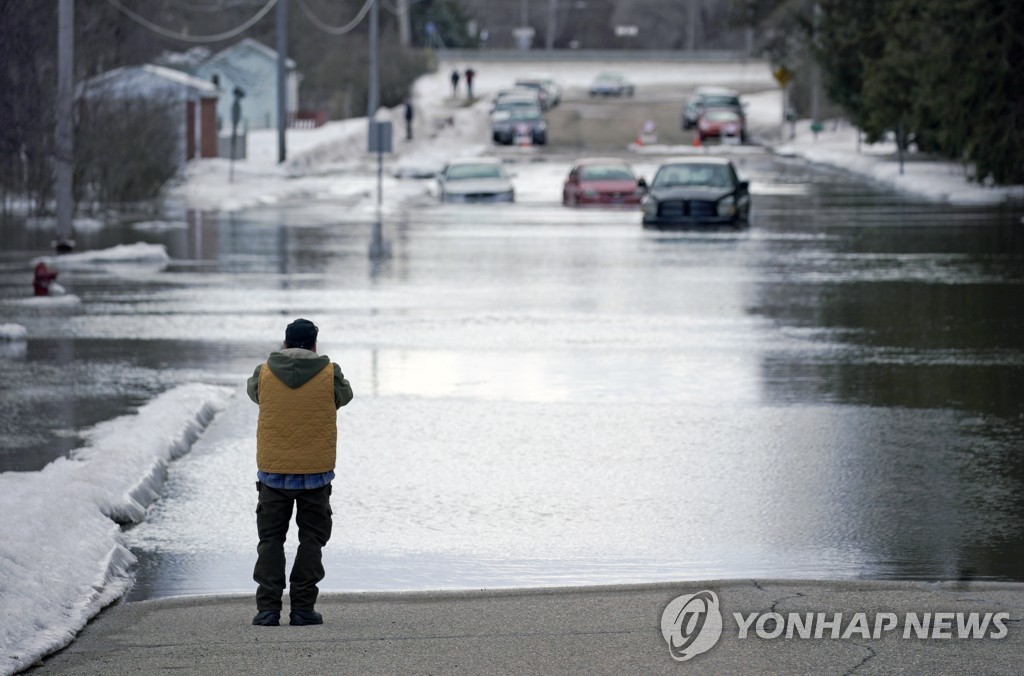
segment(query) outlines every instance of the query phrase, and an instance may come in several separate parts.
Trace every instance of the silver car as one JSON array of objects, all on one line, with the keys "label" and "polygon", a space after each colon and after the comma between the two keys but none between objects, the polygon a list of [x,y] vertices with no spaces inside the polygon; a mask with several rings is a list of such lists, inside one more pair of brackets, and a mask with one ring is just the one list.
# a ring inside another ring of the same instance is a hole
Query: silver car
[{"label": "silver car", "polygon": [[493,158],[464,158],[450,161],[439,177],[439,196],[441,202],[514,202],[514,187],[501,162]]}]

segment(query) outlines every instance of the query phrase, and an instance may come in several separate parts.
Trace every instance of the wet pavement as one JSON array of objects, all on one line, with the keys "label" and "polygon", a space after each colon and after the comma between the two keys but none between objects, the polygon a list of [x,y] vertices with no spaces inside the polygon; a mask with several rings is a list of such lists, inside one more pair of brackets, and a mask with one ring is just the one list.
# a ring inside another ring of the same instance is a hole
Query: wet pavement
[{"label": "wet pavement", "polygon": [[[324,625],[291,627],[265,627],[250,626],[251,600],[244,597],[202,596],[113,605],[87,627],[73,645],[26,673],[84,675],[172,670],[193,674],[361,673],[586,674],[673,674],[694,670],[702,674],[773,673],[783,674],[1018,673],[1024,654],[1024,635],[1018,630],[1024,605],[1024,585],[1007,583],[826,582],[755,580],[631,586],[460,592],[327,594],[320,601]],[[682,595],[715,593],[716,607],[675,634],[664,627],[674,600]],[[686,647],[679,662],[670,654],[669,638]]]},{"label": "wet pavement", "polygon": [[[437,205],[427,194],[382,227],[390,258],[368,259],[373,222],[344,202],[324,199],[230,215],[192,214],[140,229],[124,222],[78,238],[94,248],[135,240],[165,243],[173,259],[165,269],[72,271],[59,280],[84,300],[77,315],[31,312],[2,302],[29,287],[28,257],[45,252],[52,233],[1,226],[0,303],[4,320],[25,324],[31,340],[1,359],[3,420],[0,469],[34,470],[78,443],[75,429],[119,414],[181,381],[239,384],[276,344],[289,319],[306,315],[321,326],[321,349],[342,365],[358,399],[341,412],[335,537],[325,552],[326,590],[375,590],[496,587],[752,577],[1024,580],[1024,457],[1024,230],[1014,209],[949,207],[895,196],[840,173],[754,153],[735,157],[754,194],[753,226],[739,231],[650,232],[640,229],[638,212],[567,211],[557,201],[569,158],[516,164],[517,204],[503,206]],[[254,547],[252,474],[256,409],[240,391],[189,456],[178,461],[148,521],[127,533],[141,564],[131,600],[189,593],[248,591]],[[649,180],[655,164],[637,164]]]}]

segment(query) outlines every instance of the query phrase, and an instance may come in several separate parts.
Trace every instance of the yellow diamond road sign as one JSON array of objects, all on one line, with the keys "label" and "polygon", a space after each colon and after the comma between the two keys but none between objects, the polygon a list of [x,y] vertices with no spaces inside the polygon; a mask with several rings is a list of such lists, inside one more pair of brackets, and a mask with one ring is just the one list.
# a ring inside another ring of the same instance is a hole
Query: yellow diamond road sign
[{"label": "yellow diamond road sign", "polygon": [[774,77],[782,88],[786,87],[791,80],[792,80],[793,74],[790,70],[783,66],[780,66],[773,71]]}]

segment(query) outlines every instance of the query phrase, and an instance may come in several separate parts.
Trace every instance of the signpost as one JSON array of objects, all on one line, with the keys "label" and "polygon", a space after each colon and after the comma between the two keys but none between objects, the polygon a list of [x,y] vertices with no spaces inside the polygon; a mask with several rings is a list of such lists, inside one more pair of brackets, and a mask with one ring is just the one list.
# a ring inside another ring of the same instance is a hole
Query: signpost
[{"label": "signpost", "polygon": [[369,124],[368,151],[377,153],[377,211],[369,253],[371,260],[377,261],[387,256],[387,249],[383,240],[381,210],[382,204],[382,156],[385,152],[389,153],[393,151],[392,142],[392,124],[389,120],[377,119],[371,119]]},{"label": "signpost", "polygon": [[233,91],[234,100],[232,105],[231,114],[232,129],[231,136],[231,154],[229,166],[229,182],[233,182],[234,168],[234,163],[237,156],[237,137],[238,127],[241,120],[241,100],[245,95],[244,90],[236,86]]},{"label": "signpost", "polygon": [[393,152],[392,141],[392,125],[391,121],[372,119],[369,128],[368,151],[372,153],[377,152],[377,205],[379,210],[382,204],[382,154]]},{"label": "signpost", "polygon": [[[789,102],[789,91],[788,86],[793,77],[794,73],[784,66],[779,66],[773,70],[773,76],[779,84],[783,92],[783,107],[781,136],[785,137],[785,122],[790,119]],[[795,137],[795,122],[794,120],[791,129],[790,138]]]}]

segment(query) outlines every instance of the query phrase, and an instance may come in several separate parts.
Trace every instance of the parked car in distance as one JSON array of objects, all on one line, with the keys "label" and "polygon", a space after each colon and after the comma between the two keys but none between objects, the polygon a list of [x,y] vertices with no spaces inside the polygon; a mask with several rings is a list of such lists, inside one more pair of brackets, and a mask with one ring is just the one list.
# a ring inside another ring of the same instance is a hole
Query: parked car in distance
[{"label": "parked car in distance", "polygon": [[547,73],[543,73],[535,76],[537,80],[541,81],[548,91],[550,103],[551,107],[557,106],[561,101],[561,89],[554,77]]},{"label": "parked car in distance", "polygon": [[699,87],[696,91],[694,97],[688,101],[683,110],[682,117],[682,128],[687,131],[696,127],[699,119],[705,109],[716,108],[723,108],[732,110],[742,118],[745,126],[745,111],[738,93],[734,90],[718,87]]},{"label": "parked car in distance", "polygon": [[659,167],[641,204],[643,225],[647,227],[680,226],[733,225],[748,223],[751,204],[748,181],[741,181],[732,162],[721,158],[684,158],[666,162]]},{"label": "parked car in distance", "polygon": [[439,197],[441,202],[514,202],[514,187],[500,160],[493,158],[460,158],[449,162],[439,176]]},{"label": "parked car in distance", "polygon": [[628,164],[622,160],[601,158],[589,158],[576,161],[564,183],[562,201],[565,206],[590,205],[638,205],[645,193],[642,179],[637,178]]},{"label": "parked car in distance", "polygon": [[547,122],[539,107],[527,108],[523,107],[497,112],[492,115],[492,138],[495,143],[506,145],[520,142],[524,137],[529,141],[528,145],[545,145],[547,141]]},{"label": "parked car in distance", "polygon": [[493,119],[494,114],[500,111],[523,108],[531,108],[542,109],[541,103],[536,91],[528,89],[510,89],[500,91],[495,97],[492,104],[491,113]]},{"label": "parked car in distance", "polygon": [[710,138],[717,138],[724,142],[744,143],[746,138],[745,119],[730,108],[705,108],[698,120],[697,129],[699,137],[702,142]]},{"label": "parked car in distance", "polygon": [[598,75],[590,86],[588,93],[590,97],[601,96],[627,96],[632,97],[635,92],[635,88],[633,84],[624,74],[617,72],[603,72]]},{"label": "parked car in distance", "polygon": [[528,89],[536,92],[542,109],[547,110],[554,106],[550,93],[544,82],[538,79],[520,78],[515,81],[515,89]]}]

